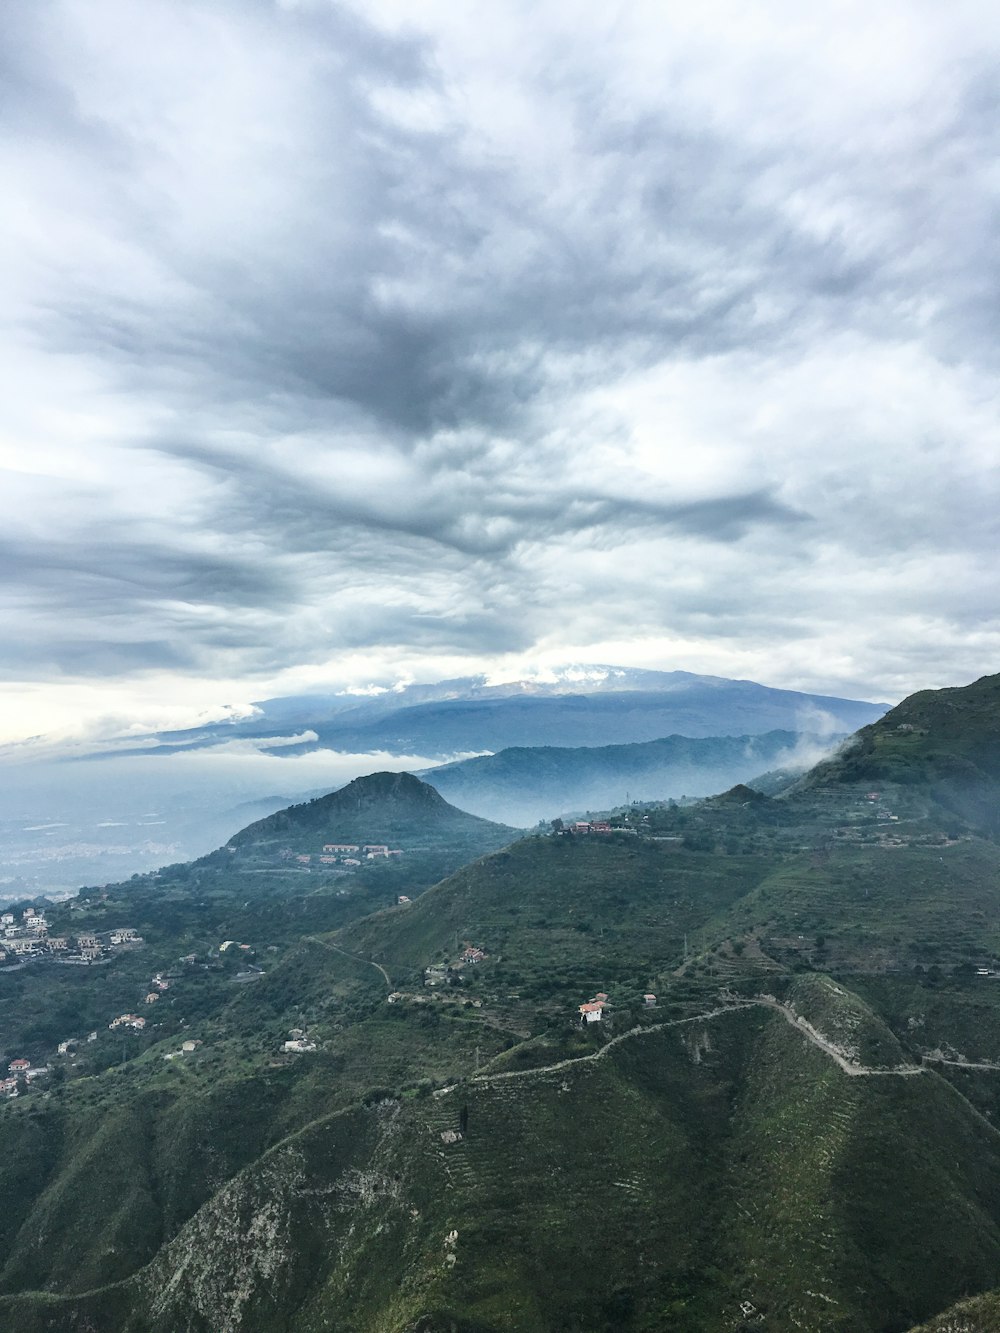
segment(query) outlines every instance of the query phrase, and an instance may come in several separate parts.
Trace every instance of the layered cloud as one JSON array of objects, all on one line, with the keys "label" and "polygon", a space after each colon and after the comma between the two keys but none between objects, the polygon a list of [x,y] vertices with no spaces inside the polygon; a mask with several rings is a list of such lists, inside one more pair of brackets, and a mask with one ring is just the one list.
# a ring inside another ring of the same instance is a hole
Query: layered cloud
[{"label": "layered cloud", "polygon": [[43,0],[10,11],[3,56],[4,249],[11,255],[0,347],[9,376],[0,441],[3,676],[31,700],[31,729],[57,689],[160,692],[257,695],[282,678],[376,681],[463,664],[578,658],[751,675],[772,683],[883,697],[988,671],[997,663],[997,214],[995,68],[1000,21],[986,4],[846,4],[810,14],[791,4],[611,7],[366,4]]}]

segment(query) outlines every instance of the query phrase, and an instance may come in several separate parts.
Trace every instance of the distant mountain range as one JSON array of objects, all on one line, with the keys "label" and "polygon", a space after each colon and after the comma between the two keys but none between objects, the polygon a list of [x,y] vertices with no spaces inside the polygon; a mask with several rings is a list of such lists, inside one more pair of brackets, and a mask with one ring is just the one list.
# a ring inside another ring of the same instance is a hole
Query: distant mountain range
[{"label": "distant mountain range", "polygon": [[[687,673],[568,666],[534,679],[495,684],[473,677],[357,694],[313,694],[271,699],[204,726],[146,736],[108,737],[91,751],[46,741],[20,748],[8,763],[0,763],[0,901],[38,892],[64,892],[199,856],[223,841],[240,823],[333,788],[358,775],[395,767],[427,771],[430,764],[516,748],[575,749],[664,742],[663,738],[759,737],[777,731],[835,738],[875,720],[886,705],[774,689],[755,683]],[[569,809],[618,803],[627,795],[653,798],[703,794],[754,776],[771,760],[741,762],[738,741],[727,741],[728,757],[718,764],[706,749],[706,771],[700,774],[697,746],[676,755],[564,757],[540,754],[511,768],[510,757],[440,778],[455,800],[479,814],[527,824]],[[522,778],[525,784],[517,802],[501,803]],[[607,783],[594,780],[601,766],[607,768]]]},{"label": "distant mountain range", "polygon": [[691,738],[677,735],[633,744],[571,748],[543,746],[507,748],[493,755],[477,757],[421,771],[421,775],[452,802],[473,813],[523,826],[569,813],[606,809],[637,801],[709,796],[774,769],[803,769],[830,751],[835,739],[780,730],[753,736]]},{"label": "distant mountain range", "polygon": [[828,734],[847,734],[881,716],[890,705],[772,688],[758,683],[689,673],[598,667],[566,668],[547,679],[521,680],[492,686],[481,676],[407,687],[364,697],[349,695],[303,695],[261,701],[252,717],[185,730],[161,733],[136,753],[150,754],[211,747],[239,738],[254,739],[264,751],[274,738],[274,753],[289,756],[317,749],[448,758],[472,751],[495,751],[515,746],[599,746],[648,741],[674,735],[693,737],[755,735],[774,730]]}]

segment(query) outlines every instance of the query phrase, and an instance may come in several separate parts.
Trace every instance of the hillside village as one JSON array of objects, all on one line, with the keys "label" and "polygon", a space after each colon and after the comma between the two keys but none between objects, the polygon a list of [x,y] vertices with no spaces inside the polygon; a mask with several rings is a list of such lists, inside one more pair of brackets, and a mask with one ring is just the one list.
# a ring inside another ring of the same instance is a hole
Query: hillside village
[{"label": "hillside village", "polygon": [[64,963],[83,965],[95,963],[108,959],[118,950],[142,945],[143,939],[133,927],[121,927],[97,933],[83,932],[74,935],[50,933],[49,921],[42,910],[30,906],[22,909],[19,920],[16,911],[10,910],[0,913],[0,965],[18,965],[32,959],[49,957]]},{"label": "hillside village", "polygon": [[400,857],[404,854],[401,849],[392,849],[386,844],[359,844],[330,842],[323,844],[320,852],[296,852],[292,847],[282,847],[277,854],[278,860],[306,867],[315,864],[325,867],[341,866],[350,869],[356,869],[365,863]]}]

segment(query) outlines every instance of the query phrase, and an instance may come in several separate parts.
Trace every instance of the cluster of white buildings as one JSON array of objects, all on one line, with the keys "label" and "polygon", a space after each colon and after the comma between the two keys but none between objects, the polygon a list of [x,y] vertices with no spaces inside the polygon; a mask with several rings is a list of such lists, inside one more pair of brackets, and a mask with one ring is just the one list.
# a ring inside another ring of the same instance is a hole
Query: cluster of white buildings
[{"label": "cluster of white buildings", "polygon": [[458,984],[461,980],[459,974],[464,967],[477,965],[488,957],[486,948],[465,942],[458,957],[454,962],[431,964],[424,971],[424,984],[429,987],[435,987],[447,984]]},{"label": "cluster of white buildings", "polygon": [[166,1061],[171,1061],[186,1055],[192,1054],[204,1043],[199,1039],[186,1039],[182,1044],[180,1050],[164,1054],[162,1058]]},{"label": "cluster of white buildings", "polygon": [[[74,1038],[69,1038],[58,1043],[57,1050],[57,1055],[64,1056],[70,1054],[74,1051],[77,1046],[84,1043]],[[96,1030],[89,1033],[85,1040],[89,1043],[96,1042],[98,1035]]]},{"label": "cluster of white buildings", "polygon": [[581,1022],[590,1023],[602,1021],[604,1009],[609,1006],[609,998],[606,992],[598,992],[591,1000],[578,1006]]},{"label": "cluster of white buildings", "polygon": [[43,912],[28,906],[19,915],[11,910],[0,913],[0,964],[51,955],[70,962],[87,963],[99,960],[112,950],[121,946],[141,944],[143,939],[134,928],[124,927],[100,934],[81,932],[73,936],[49,934],[49,923]]},{"label": "cluster of white buildings", "polygon": [[140,1032],[146,1027],[146,1019],[136,1014],[126,1013],[115,1018],[109,1025],[109,1029],[112,1030],[123,1028],[128,1028]]},{"label": "cluster of white buildings", "polygon": [[[581,1024],[588,1024],[602,1021],[605,1011],[609,1009],[611,1004],[608,994],[604,992],[599,992],[589,1001],[578,1005]],[[657,996],[653,993],[644,993],[642,998],[644,1009],[655,1009],[657,1005]]]},{"label": "cluster of white buildings", "polygon": [[9,910],[0,914],[0,961],[36,955],[47,951],[58,952],[66,950],[70,941],[65,937],[49,937],[49,923],[43,913],[34,908],[24,908],[18,920],[17,913]]},{"label": "cluster of white buildings", "polygon": [[340,865],[348,867],[358,867],[365,861],[373,861],[402,856],[402,849],[392,849],[386,844],[347,844],[330,843],[322,845],[322,851],[318,853],[296,853],[289,849],[283,850],[280,854],[283,860],[292,860],[301,865]]}]

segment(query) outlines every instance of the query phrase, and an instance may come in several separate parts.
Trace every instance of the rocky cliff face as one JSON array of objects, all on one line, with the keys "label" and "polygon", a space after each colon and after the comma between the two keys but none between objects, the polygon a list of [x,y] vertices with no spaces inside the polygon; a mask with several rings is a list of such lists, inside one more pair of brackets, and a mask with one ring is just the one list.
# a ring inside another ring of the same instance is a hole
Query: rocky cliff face
[{"label": "rocky cliff face", "polygon": [[128,1329],[173,1330],[203,1328],[219,1333],[239,1333],[251,1328],[281,1328],[321,1281],[349,1262],[353,1241],[382,1225],[373,1215],[385,1210],[400,1211],[401,1174],[380,1169],[391,1154],[400,1104],[387,1100],[372,1108],[325,1118],[293,1136],[229,1182],[134,1281],[135,1313]]}]

